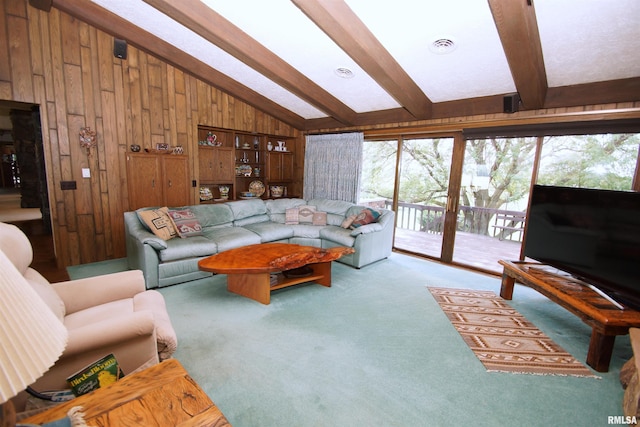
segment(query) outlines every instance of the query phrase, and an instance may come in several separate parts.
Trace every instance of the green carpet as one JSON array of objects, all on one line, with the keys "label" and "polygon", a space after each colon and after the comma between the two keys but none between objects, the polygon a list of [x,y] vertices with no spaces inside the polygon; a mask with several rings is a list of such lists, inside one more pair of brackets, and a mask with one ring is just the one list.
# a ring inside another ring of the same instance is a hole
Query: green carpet
[{"label": "green carpet", "polygon": [[126,258],[118,258],[120,259],[109,260],[67,267],[67,272],[71,280],[77,280],[77,279],[118,272],[128,269]]},{"label": "green carpet", "polygon": [[[162,289],[179,341],[175,356],[203,388],[235,427],[344,426],[444,426],[458,425],[495,426],[607,425],[607,416],[620,415],[623,391],[618,381],[619,369],[632,354],[628,337],[618,337],[609,373],[599,374],[602,379],[487,372],[451,324],[425,286],[468,288],[499,291],[499,279],[395,253],[389,259],[358,270],[338,263],[333,263],[333,286],[303,285],[274,292],[269,306],[226,292],[224,276],[216,276]],[[585,361],[590,331],[579,319],[530,289],[517,285],[511,305],[578,360]]]}]

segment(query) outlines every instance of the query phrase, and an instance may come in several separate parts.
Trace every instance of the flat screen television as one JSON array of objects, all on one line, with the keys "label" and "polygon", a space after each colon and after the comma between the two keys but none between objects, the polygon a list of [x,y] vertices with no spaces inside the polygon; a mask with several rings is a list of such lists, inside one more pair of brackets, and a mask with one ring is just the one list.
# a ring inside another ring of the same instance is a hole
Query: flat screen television
[{"label": "flat screen television", "polygon": [[632,192],[535,185],[531,196],[525,245],[524,255],[565,272],[590,285],[624,306],[640,310],[640,192]]}]

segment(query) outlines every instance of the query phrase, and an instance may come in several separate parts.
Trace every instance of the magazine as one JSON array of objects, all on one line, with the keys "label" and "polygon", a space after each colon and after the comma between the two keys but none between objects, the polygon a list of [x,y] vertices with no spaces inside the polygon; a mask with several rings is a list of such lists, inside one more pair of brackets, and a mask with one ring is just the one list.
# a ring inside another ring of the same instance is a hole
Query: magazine
[{"label": "magazine", "polygon": [[75,396],[79,396],[108,385],[115,382],[124,376],[114,355],[110,354],[89,365],[67,378],[67,382]]}]

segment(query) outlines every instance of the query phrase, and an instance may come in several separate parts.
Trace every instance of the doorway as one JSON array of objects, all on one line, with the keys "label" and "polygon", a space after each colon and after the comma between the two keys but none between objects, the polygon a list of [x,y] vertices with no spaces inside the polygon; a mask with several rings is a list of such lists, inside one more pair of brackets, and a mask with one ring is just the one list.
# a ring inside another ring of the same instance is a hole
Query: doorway
[{"label": "doorway", "polygon": [[34,263],[56,264],[52,233],[50,212],[45,168],[44,151],[41,129],[40,109],[38,105],[11,101],[0,101],[0,148],[1,162],[0,171],[1,175],[0,186],[0,221],[14,224],[27,234],[34,250]]}]

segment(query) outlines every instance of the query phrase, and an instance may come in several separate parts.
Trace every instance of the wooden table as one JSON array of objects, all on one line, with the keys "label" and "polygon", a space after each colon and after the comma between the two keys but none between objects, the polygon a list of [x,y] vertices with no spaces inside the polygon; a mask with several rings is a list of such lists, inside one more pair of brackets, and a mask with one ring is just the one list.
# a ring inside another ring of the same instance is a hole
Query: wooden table
[{"label": "wooden table", "polygon": [[87,425],[99,427],[104,426],[115,427],[134,426],[157,427],[178,426],[182,427],[195,426],[212,426],[221,427],[230,425],[222,413],[192,378],[188,374],[177,360],[170,359],[143,371],[127,376],[108,386],[56,406],[44,412],[25,419],[21,423],[43,424],[66,417],[67,412],[73,407],[82,405]]},{"label": "wooden table", "polygon": [[609,366],[616,335],[627,335],[630,327],[640,327],[640,312],[629,308],[621,309],[613,303],[592,289],[585,283],[571,277],[552,273],[544,264],[529,262],[514,262],[502,260],[498,262],[504,267],[503,271],[500,295],[503,299],[512,300],[514,285],[516,281],[539,292],[579,317],[585,323],[592,327],[592,332],[586,362],[590,366],[599,372],[608,372]]},{"label": "wooden table", "polygon": [[[265,304],[269,304],[271,291],[295,285],[312,281],[327,287],[331,287],[331,262],[346,254],[355,252],[353,248],[341,247],[326,249],[302,245],[282,243],[265,243],[246,246],[222,252],[200,260],[198,264],[201,270],[221,274],[227,274],[227,289],[232,292]],[[272,277],[272,273],[294,270],[305,266],[311,267],[311,274],[300,277],[287,277],[283,274]]]}]

